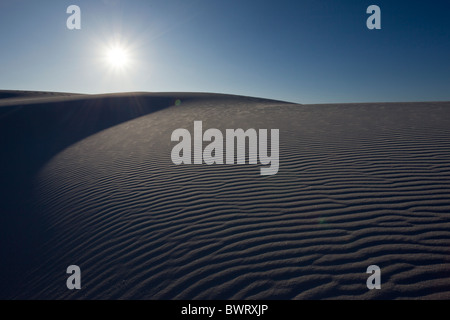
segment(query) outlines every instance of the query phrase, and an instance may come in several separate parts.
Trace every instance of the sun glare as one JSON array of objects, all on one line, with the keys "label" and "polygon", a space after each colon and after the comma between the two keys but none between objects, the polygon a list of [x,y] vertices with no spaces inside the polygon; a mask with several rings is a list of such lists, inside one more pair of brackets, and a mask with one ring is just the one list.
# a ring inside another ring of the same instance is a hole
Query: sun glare
[{"label": "sun glare", "polygon": [[123,70],[124,69],[128,66],[130,61],[129,54],[125,48],[118,46],[108,47],[106,54],[106,58],[107,62],[112,69],[119,69]]}]

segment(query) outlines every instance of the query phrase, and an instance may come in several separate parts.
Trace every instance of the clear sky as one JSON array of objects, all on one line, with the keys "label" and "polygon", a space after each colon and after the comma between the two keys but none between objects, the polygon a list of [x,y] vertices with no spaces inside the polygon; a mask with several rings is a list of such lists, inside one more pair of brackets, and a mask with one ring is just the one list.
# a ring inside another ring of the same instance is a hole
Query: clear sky
[{"label": "clear sky", "polygon": [[[415,1],[393,0],[295,0],[121,0],[0,0],[0,90],[34,90],[91,93],[138,91],[186,91],[228,93],[270,98],[301,103],[363,102],[392,101],[435,101],[450,100],[450,0]],[[367,7],[374,4],[381,8],[381,30],[370,30],[366,27]],[[78,5],[81,10],[81,30],[68,30],[66,22],[70,15],[65,11],[69,5]],[[113,47],[119,48],[127,61],[121,68],[110,56]]]}]

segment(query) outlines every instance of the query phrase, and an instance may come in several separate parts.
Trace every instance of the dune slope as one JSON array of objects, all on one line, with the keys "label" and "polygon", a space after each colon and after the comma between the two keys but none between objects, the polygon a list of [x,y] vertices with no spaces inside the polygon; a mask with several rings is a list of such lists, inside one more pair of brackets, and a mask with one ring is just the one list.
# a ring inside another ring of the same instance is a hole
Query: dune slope
[{"label": "dune slope", "polygon": [[[56,101],[5,106],[0,108],[2,159],[2,215],[2,298],[49,299],[335,299],[450,298],[450,103],[389,103],[330,105],[299,105],[245,97],[209,94],[139,94],[67,97]],[[195,120],[203,120],[203,129],[280,128],[280,170],[275,176],[260,176],[259,165],[173,165],[170,156],[174,143],[169,140],[174,129],[185,128],[192,132]],[[74,263],[82,269],[82,290],[71,291],[66,288],[66,268]],[[382,269],[382,290],[368,290],[366,268],[374,263]]]}]

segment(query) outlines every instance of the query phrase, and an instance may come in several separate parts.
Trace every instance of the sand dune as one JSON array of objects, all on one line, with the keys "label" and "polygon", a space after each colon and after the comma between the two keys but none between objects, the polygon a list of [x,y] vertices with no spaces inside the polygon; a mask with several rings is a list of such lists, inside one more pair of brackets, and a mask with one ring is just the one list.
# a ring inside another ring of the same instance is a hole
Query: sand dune
[{"label": "sand dune", "polygon": [[[7,299],[396,299],[450,299],[450,102],[304,105],[230,95],[184,93],[138,93],[102,95],[55,96],[45,101],[19,100],[2,92],[9,102],[0,102],[1,176],[2,181],[0,298]],[[204,128],[280,128],[280,166],[277,175],[261,176],[257,165],[174,165],[171,160],[171,133],[178,128],[192,129],[194,120],[202,120]],[[82,269],[82,290],[71,291],[66,288],[66,267],[74,263]],[[382,269],[382,290],[368,290],[366,268],[374,263]]]}]

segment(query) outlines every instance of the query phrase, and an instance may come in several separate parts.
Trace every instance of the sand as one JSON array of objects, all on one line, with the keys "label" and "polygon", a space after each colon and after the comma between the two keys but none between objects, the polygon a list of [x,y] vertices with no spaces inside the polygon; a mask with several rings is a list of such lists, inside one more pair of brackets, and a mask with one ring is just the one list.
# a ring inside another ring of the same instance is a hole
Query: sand
[{"label": "sand", "polygon": [[[239,96],[193,93],[133,93],[98,95],[81,95],[13,92],[1,91],[0,102],[1,193],[0,216],[0,299],[450,299],[450,102],[304,105]],[[280,165],[277,175],[261,176],[257,165],[173,165],[170,155],[175,143],[170,141],[171,133],[178,128],[192,129],[194,120],[202,120],[204,128],[280,129]],[[66,269],[70,264],[81,267],[82,290],[68,290]],[[374,264],[381,268],[381,290],[368,290],[366,268]]]}]

